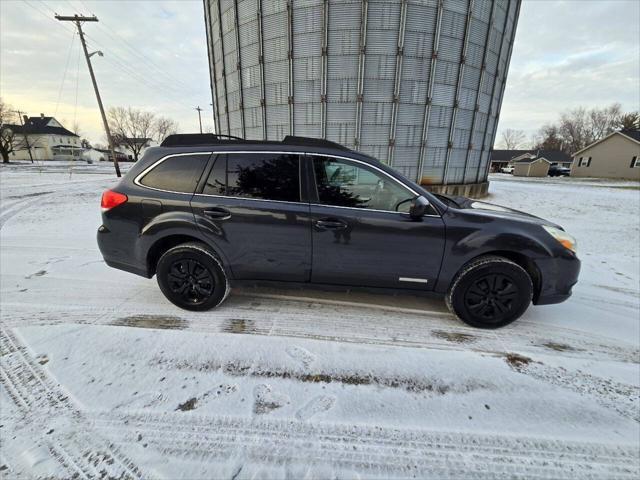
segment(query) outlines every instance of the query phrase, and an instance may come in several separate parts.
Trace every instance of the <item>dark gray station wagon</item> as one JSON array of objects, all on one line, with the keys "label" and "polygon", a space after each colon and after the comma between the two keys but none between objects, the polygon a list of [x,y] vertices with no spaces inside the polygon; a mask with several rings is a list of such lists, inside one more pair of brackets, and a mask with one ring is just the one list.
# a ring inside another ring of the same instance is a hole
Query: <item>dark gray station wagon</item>
[{"label": "dark gray station wagon", "polygon": [[330,141],[288,136],[281,142],[250,141],[213,135],[176,135],[168,137],[160,147],[150,148],[114,189],[105,192],[102,199],[103,223],[98,230],[98,244],[107,265],[150,278],[155,274],[162,292],[172,303],[189,310],[207,310],[223,302],[232,285],[243,283],[311,284],[382,291],[407,291],[444,296],[450,309],[462,320],[477,327],[496,328],[514,321],[531,304],[548,304],[566,301],[578,277],[580,263],[575,254],[576,241],[556,224],[521,212],[465,198],[431,194],[384,164]]}]

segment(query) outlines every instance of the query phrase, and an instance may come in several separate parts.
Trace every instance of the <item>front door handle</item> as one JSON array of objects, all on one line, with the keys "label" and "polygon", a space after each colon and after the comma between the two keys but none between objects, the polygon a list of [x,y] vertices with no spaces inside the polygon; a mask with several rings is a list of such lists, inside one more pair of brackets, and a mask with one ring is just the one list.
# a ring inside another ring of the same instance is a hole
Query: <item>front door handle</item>
[{"label": "front door handle", "polygon": [[203,211],[204,215],[210,218],[218,220],[225,220],[231,218],[231,212],[223,208],[212,208],[210,209],[206,209]]},{"label": "front door handle", "polygon": [[342,221],[334,219],[321,219],[314,222],[316,227],[324,229],[341,230],[347,228],[347,224]]}]

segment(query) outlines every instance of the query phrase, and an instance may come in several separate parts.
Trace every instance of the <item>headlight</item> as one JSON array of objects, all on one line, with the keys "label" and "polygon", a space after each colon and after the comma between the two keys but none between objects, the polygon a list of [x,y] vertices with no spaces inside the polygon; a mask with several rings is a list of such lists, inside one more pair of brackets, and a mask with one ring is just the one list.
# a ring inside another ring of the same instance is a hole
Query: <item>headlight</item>
[{"label": "headlight", "polygon": [[575,253],[577,249],[577,242],[575,238],[564,231],[560,229],[550,226],[543,225],[543,228],[555,239],[566,248],[570,250]]}]

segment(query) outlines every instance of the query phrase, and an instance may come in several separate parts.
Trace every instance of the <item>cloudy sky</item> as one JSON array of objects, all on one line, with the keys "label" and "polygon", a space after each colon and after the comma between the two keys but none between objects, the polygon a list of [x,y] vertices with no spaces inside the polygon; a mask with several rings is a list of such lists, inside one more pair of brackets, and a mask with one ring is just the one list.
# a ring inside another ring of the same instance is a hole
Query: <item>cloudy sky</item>
[{"label": "cloudy sky", "polygon": [[[56,0],[0,0],[0,96],[8,103],[33,115],[53,115],[69,128],[77,121],[82,135],[95,142],[104,142],[94,93],[73,27],[53,19],[54,14],[95,14],[101,21],[84,25],[90,51],[101,50],[105,56],[92,58],[104,103],[108,106],[131,106],[168,116],[179,121],[182,131],[198,131],[197,105],[202,106],[204,129],[212,128],[211,97],[202,6],[202,0],[162,1]],[[603,106],[619,101],[625,110],[639,110],[640,101],[640,0],[524,0],[521,12],[499,128],[523,129],[529,136],[546,122],[554,121],[561,111],[579,106]]]}]

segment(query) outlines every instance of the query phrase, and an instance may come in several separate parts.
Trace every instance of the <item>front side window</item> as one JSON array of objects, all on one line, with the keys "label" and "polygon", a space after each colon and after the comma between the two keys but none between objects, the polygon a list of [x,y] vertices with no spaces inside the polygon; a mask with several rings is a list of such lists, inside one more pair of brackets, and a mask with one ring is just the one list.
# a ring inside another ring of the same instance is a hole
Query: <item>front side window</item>
[{"label": "front side window", "polygon": [[409,212],[411,201],[417,196],[385,174],[366,167],[340,160],[327,157],[314,156],[313,163],[320,204],[347,207],[390,211]]},{"label": "front side window", "polygon": [[300,202],[300,165],[299,156],[294,154],[266,153],[231,153],[218,155],[203,190],[204,194],[267,200],[296,202]]},{"label": "front side window", "polygon": [[186,193],[192,193],[196,190],[197,183],[207,162],[209,155],[205,154],[202,155],[185,155],[169,157],[158,164],[141,179],[140,183],[145,186],[166,191]]}]

